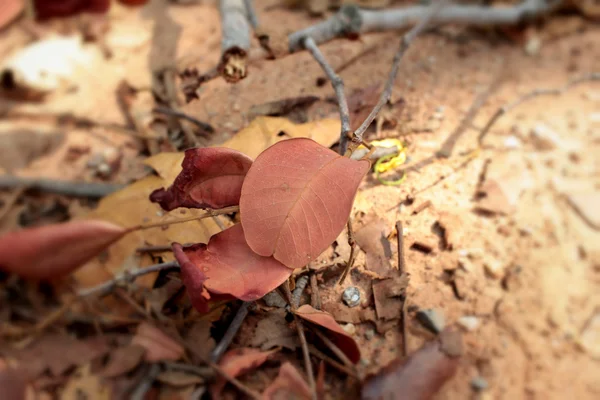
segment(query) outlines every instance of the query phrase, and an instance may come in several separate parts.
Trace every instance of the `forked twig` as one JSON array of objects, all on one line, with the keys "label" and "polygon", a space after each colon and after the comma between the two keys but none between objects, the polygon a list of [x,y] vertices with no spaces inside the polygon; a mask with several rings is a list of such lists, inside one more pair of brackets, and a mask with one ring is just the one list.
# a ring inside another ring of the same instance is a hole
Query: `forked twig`
[{"label": "forked twig", "polygon": [[590,81],[600,80],[600,72],[595,72],[584,76],[572,79],[565,85],[559,88],[545,89],[537,89],[521,96],[512,102],[504,105],[497,109],[495,113],[490,118],[480,133],[478,139],[478,145],[481,146],[485,137],[491,128],[497,121],[502,116],[525,102],[540,96],[549,95],[553,95],[557,96],[562,94],[571,88],[583,82]]},{"label": "forked twig", "polygon": [[252,302],[243,302],[227,329],[225,333],[217,345],[213,350],[211,354],[211,361],[218,363],[224,353],[227,349],[231,343],[233,339],[241,327],[242,324],[248,314],[249,308]]}]

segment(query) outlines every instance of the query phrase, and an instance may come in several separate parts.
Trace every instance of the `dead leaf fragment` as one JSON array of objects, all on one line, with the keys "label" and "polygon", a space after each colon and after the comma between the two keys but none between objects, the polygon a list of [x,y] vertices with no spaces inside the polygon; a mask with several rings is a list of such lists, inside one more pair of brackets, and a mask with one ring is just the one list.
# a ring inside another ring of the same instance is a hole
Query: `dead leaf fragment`
[{"label": "dead leaf fragment", "polygon": [[203,378],[197,375],[182,371],[164,371],[156,377],[157,381],[171,386],[180,387],[184,387],[186,386],[200,384],[204,382]]},{"label": "dead leaf fragment", "polygon": [[403,301],[400,297],[404,295],[408,282],[408,276],[404,273],[388,279],[373,281],[372,285],[376,311],[378,318],[387,320],[400,318],[401,314],[401,309]]},{"label": "dead leaf fragment", "polygon": [[282,309],[277,309],[270,312],[263,317],[258,322],[250,343],[251,346],[267,350],[276,347],[285,347],[293,350],[296,348],[297,340],[297,333],[288,327],[285,317],[286,312]]},{"label": "dead leaf fragment", "polygon": [[13,232],[0,237],[0,269],[30,279],[43,279],[58,278],[68,274],[99,254],[111,244],[119,239],[126,233],[125,229],[109,222],[94,220],[74,221],[61,224],[56,224]]},{"label": "dead leaf fragment", "polygon": [[371,271],[376,273],[380,276],[385,277],[391,273],[391,265],[389,260],[392,255],[391,245],[387,237],[391,230],[387,223],[382,219],[377,219],[363,227],[355,233],[355,239],[360,248],[366,253],[366,267]]},{"label": "dead leaf fragment", "polygon": [[60,398],[66,400],[78,400],[82,398],[87,398],[97,400],[109,400],[111,397],[109,388],[103,384],[100,376],[91,373],[91,364],[87,364],[80,368],[69,380],[61,393]]},{"label": "dead leaf fragment", "polygon": [[142,322],[138,327],[136,334],[132,340],[132,345],[138,345],[146,349],[144,360],[148,362],[167,361],[175,361],[182,357],[184,353],[183,347],[158,328],[146,322]]},{"label": "dead leaf fragment", "polygon": [[455,373],[458,367],[460,351],[456,349],[461,340],[460,333],[447,330],[441,333],[438,340],[427,343],[405,360],[397,359],[387,366],[378,374],[367,379],[362,390],[362,400],[379,399],[426,400],[432,398]]},{"label": "dead leaf fragment", "polygon": [[128,345],[130,346],[121,347],[111,352],[108,362],[102,371],[102,376],[109,378],[119,376],[129,372],[138,366],[144,357],[146,350],[143,346],[137,345]]},{"label": "dead leaf fragment", "polygon": [[326,333],[337,347],[347,356],[350,361],[357,363],[360,359],[360,351],[358,346],[354,339],[336,322],[332,315],[326,312],[317,310],[309,305],[303,305],[296,311],[296,315],[309,322],[318,326],[327,329]]},{"label": "dead leaf fragment", "polygon": [[312,396],[310,388],[301,374],[291,363],[286,362],[281,365],[277,378],[264,390],[263,397],[264,400],[311,399]]},{"label": "dead leaf fragment", "polygon": [[216,345],[215,339],[211,337],[211,333],[210,330],[212,325],[210,321],[202,319],[195,322],[186,333],[184,336],[184,340],[191,350],[193,348],[193,354],[198,354],[202,356],[206,359],[209,359],[211,353]]}]

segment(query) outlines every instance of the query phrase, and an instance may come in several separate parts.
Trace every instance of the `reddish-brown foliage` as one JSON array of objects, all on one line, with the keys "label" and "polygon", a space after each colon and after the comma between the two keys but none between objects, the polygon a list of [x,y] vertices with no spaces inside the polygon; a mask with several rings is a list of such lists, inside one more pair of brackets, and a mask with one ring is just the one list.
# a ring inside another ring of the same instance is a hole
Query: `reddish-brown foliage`
[{"label": "reddish-brown foliage", "polygon": [[298,370],[289,362],[285,362],[281,366],[277,377],[265,390],[263,394],[263,399],[266,400],[311,399],[312,397],[310,388]]},{"label": "reddish-brown foliage", "polygon": [[252,163],[251,159],[238,151],[226,148],[197,148],[186,150],[181,172],[174,181],[173,185],[166,190],[162,189],[155,190],[150,197],[151,201],[159,203],[162,208],[169,211],[179,207],[194,208],[211,208],[216,209],[238,204],[244,178]]},{"label": "reddish-brown foliage", "polygon": [[313,260],[331,244],[345,225],[351,210],[355,194],[362,179],[369,169],[370,163],[365,160],[357,161],[345,158],[309,139],[303,138],[295,138],[277,143],[260,154],[252,165],[244,181],[240,201],[241,218],[248,244],[253,251],[263,256],[273,256],[289,268],[299,268]]}]

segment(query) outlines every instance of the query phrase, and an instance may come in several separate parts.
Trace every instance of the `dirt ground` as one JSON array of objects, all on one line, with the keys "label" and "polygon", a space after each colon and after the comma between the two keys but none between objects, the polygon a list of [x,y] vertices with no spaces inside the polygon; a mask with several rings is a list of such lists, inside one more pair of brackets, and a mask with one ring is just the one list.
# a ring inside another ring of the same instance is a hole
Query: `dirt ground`
[{"label": "dirt ground", "polygon": [[[576,77],[600,70],[600,28],[591,21],[572,15],[558,16],[511,36],[494,29],[473,29],[452,26],[440,28],[419,38],[404,57],[391,99],[396,104],[385,110],[382,137],[396,137],[406,142],[409,163],[433,155],[452,131],[457,127],[477,97],[497,82],[489,97],[456,145],[451,157],[408,172],[401,186],[382,186],[371,173],[361,185],[352,214],[357,232],[372,219],[381,219],[392,252],[388,262],[397,269],[396,221],[403,223],[406,270],[411,277],[406,291],[409,308],[408,347],[411,352],[433,337],[415,320],[415,310],[433,308],[464,332],[465,352],[456,375],[438,392],[437,399],[558,399],[565,398],[590,399],[600,398],[600,231],[598,211],[600,194],[600,82],[585,82],[557,96],[542,96],[527,102],[498,120],[478,150],[478,133],[497,108],[535,89],[560,87]],[[41,102],[0,98],[0,155],[7,160],[15,139],[2,140],[18,131],[48,135],[60,132],[65,137],[43,150],[31,150],[31,160],[23,165],[3,163],[2,168],[22,176],[128,183],[143,176],[146,170],[135,146],[140,140],[112,126],[126,124],[115,94],[122,80],[139,91],[140,112],[150,113],[153,99],[140,91],[153,86],[151,71],[195,65],[202,72],[215,66],[220,54],[220,25],[215,2],[172,6],[158,0],[140,9],[114,8],[109,15],[110,25],[102,40],[113,56],[105,59],[97,42],[83,45],[92,60],[70,76],[77,89],[60,88]],[[323,72],[309,54],[302,52],[277,60],[253,61],[247,78],[233,85],[218,78],[201,86],[200,99],[181,106],[181,111],[213,126],[216,133],[202,138],[203,144],[221,144],[250,123],[250,107],[283,98],[311,95],[321,98],[302,113],[303,120],[337,118],[336,104],[324,100],[334,93],[329,84],[318,86],[316,82]],[[341,248],[331,248],[312,267],[318,269],[322,306],[351,331],[362,352],[361,371],[375,373],[397,356],[403,339],[397,318],[385,324],[359,320],[357,308],[341,310],[343,289],[353,284],[361,290],[363,309],[373,308],[371,278],[364,251],[359,252],[355,268],[341,288],[328,276],[334,263],[340,264]],[[384,81],[398,40],[394,33],[368,34],[358,40],[338,40],[319,46],[334,68],[369,50],[341,72],[347,93]],[[94,204],[51,195],[26,195],[1,215],[0,232],[16,229],[26,217],[44,220],[43,208],[67,207],[62,213],[74,217],[84,215]],[[318,21],[305,12],[276,6],[279,1],[256,1],[260,22],[285,34]],[[19,21],[0,33],[0,52],[2,60],[30,41],[32,31]],[[118,152],[121,166],[107,178],[100,176],[90,160],[101,155],[108,158]],[[265,312],[263,308],[247,319],[234,346],[250,346],[254,329]],[[95,122],[95,127],[81,127],[54,117],[66,113]],[[481,376],[489,387],[478,393],[472,387],[472,380]],[[265,376],[242,378],[262,390]],[[342,379],[331,385],[333,398],[341,398]],[[69,162],[64,161],[76,148],[86,148],[82,155]],[[485,198],[480,193],[487,183],[495,185]],[[540,49],[526,49],[533,39],[541,41]],[[0,196],[5,203],[14,192],[3,191]],[[366,138],[373,141],[377,135],[373,129]],[[164,145],[161,150],[177,150]]]}]

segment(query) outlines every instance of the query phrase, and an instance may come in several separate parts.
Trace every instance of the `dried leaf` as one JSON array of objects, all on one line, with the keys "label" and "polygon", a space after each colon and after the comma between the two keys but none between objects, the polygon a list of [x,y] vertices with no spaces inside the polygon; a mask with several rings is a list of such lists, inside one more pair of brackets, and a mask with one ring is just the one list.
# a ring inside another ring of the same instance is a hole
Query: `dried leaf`
[{"label": "dried leaf", "polygon": [[326,329],[329,337],[333,342],[353,363],[357,363],[360,359],[360,351],[358,346],[354,339],[337,323],[331,314],[314,309],[311,305],[303,305],[296,311],[296,315],[314,324]]},{"label": "dried leaf", "polygon": [[182,278],[194,305],[201,312],[206,312],[206,296],[204,289],[212,293],[230,295],[246,301],[256,300],[277,287],[290,276],[291,271],[272,257],[263,257],[253,252],[246,243],[243,229],[241,224],[237,224],[210,238],[208,245],[200,244],[184,248],[177,244],[174,245],[174,253],[181,266]]},{"label": "dried leaf", "polygon": [[178,207],[195,208],[211,208],[216,209],[238,204],[243,180],[252,163],[251,159],[238,151],[220,147],[214,148],[198,148],[186,150],[184,159],[181,165],[182,170],[172,185],[167,190],[163,189],[155,190],[150,196],[151,201],[160,204],[163,209],[170,211]]},{"label": "dried leaf", "polygon": [[59,398],[66,400],[78,400],[82,399],[109,400],[111,397],[109,388],[103,384],[100,376],[91,373],[91,365],[87,364],[79,369],[71,378],[67,383]]},{"label": "dried leaf", "polygon": [[174,371],[165,371],[159,374],[156,378],[161,383],[177,387],[181,387],[203,383],[204,379],[197,375],[182,371]]},{"label": "dried leaf", "polygon": [[355,233],[355,238],[356,242],[366,254],[366,267],[380,276],[384,277],[391,273],[391,265],[389,260],[392,255],[391,247],[387,237],[390,232],[390,228],[386,222],[382,219],[378,219],[363,227]]},{"label": "dried leaf", "polygon": [[299,138],[284,141],[272,146],[260,155],[249,170],[243,185],[240,206],[242,222],[249,247],[255,252],[263,256],[271,256],[291,268],[298,268],[307,264],[321,254],[336,238],[345,225],[351,210],[355,194],[362,179],[369,169],[370,164],[367,160],[356,161],[345,158],[309,139]]},{"label": "dried leaf", "polygon": [[[230,350],[224,354],[219,364],[225,372],[234,377],[239,376],[255,369],[267,361],[271,355],[278,351],[277,349],[264,352],[256,349],[248,348],[241,348]],[[213,399],[219,399],[226,382],[220,375],[210,389],[211,393]]]},{"label": "dried leaf", "polygon": [[285,318],[286,311],[282,309],[278,309],[270,312],[258,321],[253,335],[249,343],[253,347],[261,348],[263,350],[267,350],[276,347],[285,347],[294,350],[299,343],[297,340],[297,333],[293,330],[289,328]]},{"label": "dried leaf", "polygon": [[109,378],[119,376],[129,372],[138,366],[144,357],[146,350],[145,348],[139,345],[128,345],[130,346],[121,347],[111,352],[107,363],[102,372],[102,376]]},{"label": "dried leaf", "polygon": [[446,330],[441,333],[438,340],[426,344],[406,359],[397,359],[382,370],[379,374],[368,379],[362,388],[362,399],[382,399],[423,400],[430,399],[439,391],[446,381],[454,375],[458,366],[462,340],[460,333]]},{"label": "dried leaf", "polygon": [[262,152],[276,143],[291,138],[309,138],[328,148],[339,140],[340,127],[340,123],[339,119],[327,119],[301,124],[295,124],[284,118],[276,117],[257,117],[245,128],[238,132],[230,139],[225,142],[222,146],[240,151],[254,159]]},{"label": "dried leaf", "polygon": [[216,345],[214,338],[212,338],[210,330],[212,325],[210,321],[204,319],[196,320],[184,336],[184,339],[188,347],[193,350],[192,353],[201,355],[206,359],[210,358],[210,355]]},{"label": "dried leaf", "polygon": [[102,252],[108,246],[122,237],[127,232],[124,228],[105,221],[91,220],[86,220],[51,225],[12,232],[0,237],[0,269],[30,279],[45,279],[61,277],[68,274]]},{"label": "dried leaf", "polygon": [[182,357],[184,353],[183,347],[158,328],[146,322],[142,322],[138,327],[137,332],[132,340],[132,344],[141,346],[146,349],[145,358],[146,362],[167,361],[175,361]]},{"label": "dried leaf", "polygon": [[378,318],[387,320],[400,318],[403,300],[400,298],[404,293],[408,283],[408,276],[405,274],[401,274],[388,279],[373,281],[372,287],[375,306]]},{"label": "dried leaf", "polygon": [[266,400],[311,399],[312,396],[310,388],[301,374],[291,363],[286,362],[281,365],[277,378],[264,390],[263,399]]}]

